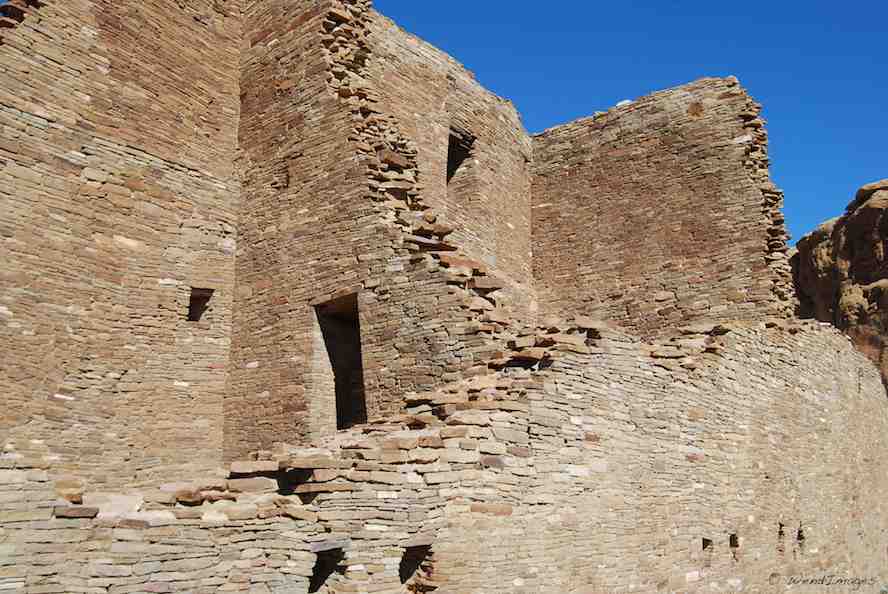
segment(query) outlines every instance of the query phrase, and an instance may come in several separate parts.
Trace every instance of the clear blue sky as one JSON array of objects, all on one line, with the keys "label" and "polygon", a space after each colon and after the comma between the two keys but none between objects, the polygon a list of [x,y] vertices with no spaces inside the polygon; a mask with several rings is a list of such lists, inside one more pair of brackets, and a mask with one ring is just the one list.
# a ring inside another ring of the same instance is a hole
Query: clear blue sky
[{"label": "clear blue sky", "polygon": [[634,0],[600,2],[593,0],[556,0],[542,3],[517,0],[375,0],[376,7],[408,30],[450,53],[475,73],[482,85],[515,102],[529,131],[534,132],[609,108],[619,102],[706,76],[735,75],[764,107],[770,135],[773,180],[786,191],[785,214],[794,241],[826,219],[839,215],[860,185],[888,177],[888,1],[829,2],[821,0],[776,0],[769,2]]}]

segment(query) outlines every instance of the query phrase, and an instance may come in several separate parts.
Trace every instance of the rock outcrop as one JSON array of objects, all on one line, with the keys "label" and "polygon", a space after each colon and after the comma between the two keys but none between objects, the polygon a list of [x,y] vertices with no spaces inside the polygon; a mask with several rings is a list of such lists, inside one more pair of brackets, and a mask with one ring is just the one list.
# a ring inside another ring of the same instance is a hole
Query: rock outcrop
[{"label": "rock outcrop", "polygon": [[794,277],[800,303],[799,315],[832,323],[852,337],[857,347],[879,366],[884,378],[888,378],[888,359],[885,354],[888,330],[888,261],[885,256],[888,242],[888,179],[862,186],[842,216],[828,221],[798,242],[796,254],[792,258]]}]

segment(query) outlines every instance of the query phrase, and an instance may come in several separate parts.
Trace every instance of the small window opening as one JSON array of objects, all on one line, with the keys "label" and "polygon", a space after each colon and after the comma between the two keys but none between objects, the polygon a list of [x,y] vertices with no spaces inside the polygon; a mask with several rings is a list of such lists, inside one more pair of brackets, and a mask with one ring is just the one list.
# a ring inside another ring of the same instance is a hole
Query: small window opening
[{"label": "small window opening", "polygon": [[431,545],[424,545],[420,546],[407,547],[401,560],[399,570],[400,580],[402,584],[408,584],[408,592],[416,593],[429,591],[420,583],[420,579],[423,574],[427,575],[431,575]]},{"label": "small window opening", "polygon": [[344,568],[341,563],[344,559],[344,551],[340,548],[318,552],[312,575],[310,579],[308,592],[311,593],[319,592],[333,574],[344,575]]},{"label": "small window opening", "polygon": [[785,551],[784,539],[785,537],[785,527],[783,523],[778,523],[778,537],[777,550],[779,555],[783,555]]},{"label": "small window opening", "polygon": [[449,139],[447,167],[447,183],[449,184],[460,168],[471,155],[475,140],[475,138],[466,133],[451,129]]},{"label": "small window opening", "polygon": [[705,537],[702,538],[703,563],[704,567],[710,567],[712,562],[713,554],[713,540]]},{"label": "small window opening", "polygon": [[738,559],[738,552],[740,544],[739,543],[739,538],[737,534],[729,534],[729,545],[732,557],[736,562]]},{"label": "small window opening", "polygon": [[367,422],[367,411],[364,386],[360,329],[357,294],[353,294],[318,305],[316,312],[334,377],[337,429],[341,430]]},{"label": "small window opening", "polygon": [[195,322],[200,321],[207,310],[211,299],[214,293],[213,289],[192,288],[189,301],[188,315],[187,317],[188,321]]},{"label": "small window opening", "polygon": [[797,531],[796,538],[797,547],[799,552],[804,553],[805,542],[806,536],[805,538],[804,530],[802,525],[800,525]]}]

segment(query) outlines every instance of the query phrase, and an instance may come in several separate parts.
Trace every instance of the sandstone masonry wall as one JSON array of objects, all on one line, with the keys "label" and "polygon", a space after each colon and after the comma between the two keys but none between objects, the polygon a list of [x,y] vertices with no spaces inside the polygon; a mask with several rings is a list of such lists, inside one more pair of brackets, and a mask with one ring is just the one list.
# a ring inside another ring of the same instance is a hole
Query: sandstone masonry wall
[{"label": "sandstone masonry wall", "polygon": [[[505,284],[510,297],[525,316],[535,303],[533,292],[530,205],[530,176],[531,142],[513,105],[480,86],[475,77],[452,58],[425,42],[405,32],[390,20],[375,14],[371,27],[371,41],[374,54],[370,75],[380,94],[380,107],[396,117],[404,134],[414,141],[418,150],[417,161],[423,184],[422,200],[430,207],[436,209],[455,230],[449,239],[460,246],[468,257],[485,263]],[[447,177],[448,138],[452,131],[470,135],[473,141],[470,157],[448,184]]]},{"label": "sandstone masonry wall", "polygon": [[[330,437],[318,449],[281,446],[231,466],[230,476],[167,484],[153,490],[117,494],[93,492],[90,485],[6,461],[0,509],[5,516],[0,558],[12,567],[0,577],[3,587],[34,592],[64,592],[87,587],[104,591],[305,593],[313,581],[318,558],[333,550],[338,560],[324,581],[322,592],[514,592],[604,591],[632,586],[639,592],[770,592],[789,576],[816,574],[825,568],[839,576],[878,577],[888,555],[883,545],[888,523],[882,492],[887,474],[877,453],[887,445],[888,412],[877,371],[834,329],[815,324],[700,326],[656,345],[645,345],[619,333],[584,323],[536,328],[515,338],[544,345],[543,366],[491,366],[489,372],[413,398],[412,413]],[[404,576],[403,559],[419,548],[423,559]],[[512,355],[515,364],[525,356],[519,347]]]},{"label": "sandstone masonry wall", "polygon": [[[0,92],[0,308],[0,335],[5,352],[0,378],[4,401],[0,431],[6,457],[44,460],[114,486],[148,482],[217,465],[220,460],[222,403],[233,292],[237,180],[233,173],[238,107],[237,73],[227,66],[236,62],[239,28],[230,2],[195,1],[181,7],[159,0],[131,3],[74,0],[62,2],[28,2],[29,12],[15,28],[3,29],[0,63],[4,84]],[[201,322],[186,321],[191,287],[216,289],[208,310]]]},{"label": "sandstone masonry wall", "polygon": [[[26,593],[247,592],[252,594],[443,593],[772,592],[785,576],[819,573],[876,578],[886,565],[888,406],[877,370],[838,331],[823,324],[784,320],[791,303],[779,193],[768,180],[765,136],[756,106],[733,80],[703,80],[528,139],[512,107],[482,90],[456,62],[395,28],[364,0],[185,0],[28,2],[12,27],[1,27],[0,66],[14,84],[0,90],[0,259],[0,338],[13,356],[0,367],[0,387],[7,396],[0,423],[0,590]],[[338,430],[334,368],[357,359],[357,343],[326,345],[324,336],[352,337],[358,329],[368,422]],[[446,156],[452,129],[469,153],[448,184]],[[594,318],[607,317],[652,340],[643,342]],[[205,310],[195,300],[214,290]]]},{"label": "sandstone masonry wall", "polygon": [[321,39],[326,11],[322,3],[272,1],[249,4],[244,15],[244,47],[241,58],[242,114],[238,139],[242,150],[243,206],[238,219],[242,234],[237,257],[237,286],[230,380],[225,405],[225,447],[229,457],[269,445],[287,435],[292,440],[309,435],[306,370],[314,355],[312,336],[314,311],[310,304],[323,302],[335,293],[358,292],[367,266],[358,261],[358,255],[372,253],[376,248],[369,228],[373,221],[372,202],[361,200],[363,174],[347,138],[351,127],[350,115],[327,88],[329,69]]},{"label": "sandstone masonry wall", "polygon": [[[788,575],[881,576],[887,553],[882,542],[888,526],[887,510],[868,483],[885,481],[877,452],[884,442],[888,411],[877,374],[837,331],[813,327],[780,329],[776,324],[771,330],[713,328],[701,334],[688,333],[638,358],[637,343],[604,333],[589,356],[571,354],[555,360],[540,388],[529,390],[529,440],[533,467],[520,481],[520,502],[504,517],[481,518],[467,514],[454,515],[450,528],[439,533],[442,549],[436,549],[436,564],[449,576],[451,591],[550,592],[619,591],[631,584],[641,592],[781,591]],[[508,556],[490,542],[510,542]],[[491,587],[485,576],[497,575],[498,585]]]},{"label": "sandstone masonry wall", "polygon": [[[493,354],[501,343],[488,337],[506,320],[505,307],[528,301],[526,289],[510,291],[515,300],[501,290],[520,281],[497,274],[491,266],[470,257],[481,250],[469,240],[463,250],[447,211],[421,198],[425,170],[419,165],[417,144],[389,109],[374,73],[384,66],[385,53],[378,57],[374,31],[381,19],[365,0],[328,3],[261,3],[254,6],[245,32],[252,48],[244,54],[244,103],[240,134],[244,157],[244,205],[240,220],[243,236],[238,254],[238,288],[230,391],[226,400],[226,457],[231,459],[282,440],[307,441],[335,432],[335,411],[329,393],[333,382],[314,318],[314,307],[349,294],[357,294],[368,416],[373,417],[402,411],[406,394],[452,380]],[[505,249],[486,238],[488,252]],[[521,136],[514,128],[503,127],[509,134]],[[260,81],[277,80],[273,89]]]},{"label": "sandstone masonry wall", "polygon": [[685,86],[655,94],[595,116],[546,131],[534,139],[533,226],[534,266],[542,312],[589,314],[612,320],[645,336],[653,336],[682,323],[702,319],[754,319],[791,310],[791,285],[780,204],[783,196],[767,177],[767,139],[757,105],[733,79],[704,79]]}]

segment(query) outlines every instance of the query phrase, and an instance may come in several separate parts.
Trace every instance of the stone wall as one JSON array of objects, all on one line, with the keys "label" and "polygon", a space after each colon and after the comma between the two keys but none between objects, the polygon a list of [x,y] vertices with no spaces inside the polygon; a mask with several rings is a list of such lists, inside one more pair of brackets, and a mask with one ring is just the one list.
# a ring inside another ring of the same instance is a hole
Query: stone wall
[{"label": "stone wall", "polygon": [[[480,519],[467,514],[454,517],[452,526],[438,535],[446,552],[436,549],[436,560],[458,585],[452,591],[491,591],[484,577],[496,575],[500,592],[603,592],[633,590],[644,592],[782,592],[789,576],[829,574],[875,578],[867,587],[874,591],[884,582],[886,508],[876,494],[884,463],[866,443],[885,444],[888,410],[876,371],[836,332],[824,327],[773,327],[766,331],[740,327],[690,331],[638,357],[639,344],[605,333],[588,356],[572,354],[555,360],[541,388],[529,391],[529,436],[533,470],[519,480],[521,490],[510,516]],[[490,542],[510,542],[507,556]]]},{"label": "stone wall", "polygon": [[[821,572],[876,578],[885,559],[887,405],[877,371],[832,327],[783,320],[790,303],[779,192],[768,182],[765,133],[756,106],[732,79],[700,81],[543,134],[530,143],[510,105],[482,90],[460,66],[372,11],[369,0],[266,0],[238,5],[226,1],[30,2],[12,27],[3,27],[0,63],[11,83],[0,90],[0,258],[0,336],[11,354],[0,368],[0,387],[7,396],[0,422],[0,590],[37,593],[244,592],[259,594],[374,592],[765,592],[788,576]],[[337,432],[335,367],[356,367],[359,347],[368,422]],[[448,176],[447,153],[451,131],[468,157]],[[657,341],[649,344],[577,312],[606,317]],[[328,344],[333,335],[350,336],[348,345]],[[545,316],[535,316],[538,289]]]},{"label": "stone wall", "polygon": [[[239,27],[230,3],[202,0],[180,7],[161,0],[128,3],[68,0],[61,2],[27,2],[29,12],[16,27],[3,29],[0,62],[4,83],[0,93],[0,332],[5,355],[0,374],[4,403],[0,419],[0,433],[6,456],[44,460],[114,486],[168,479],[179,472],[188,474],[220,463],[221,418],[233,294],[237,179],[233,174],[238,110],[237,72],[227,67],[238,59]],[[186,320],[192,287],[216,290],[201,322]]]},{"label": "stone wall", "polygon": [[577,312],[610,319],[645,336],[654,336],[680,324],[698,320],[756,319],[790,310],[791,286],[781,209],[782,195],[768,179],[767,137],[756,105],[734,79],[704,79],[676,89],[660,92],[590,118],[553,128],[534,138],[533,225],[534,267],[542,312]]},{"label": "stone wall", "polygon": [[[884,461],[876,453],[888,446],[888,409],[877,371],[837,330],[817,323],[699,326],[651,346],[600,326],[581,323],[532,328],[518,336],[507,365],[491,363],[488,372],[412,398],[410,413],[326,438],[317,449],[280,445],[232,466],[228,477],[201,477],[140,492],[109,493],[41,468],[14,467],[3,470],[0,507],[3,517],[0,584],[9,589],[48,593],[90,588],[99,591],[305,593],[313,582],[321,592],[572,592],[633,590],[639,592],[781,591],[790,576],[830,574],[884,581],[886,516]],[[539,364],[521,367],[529,348],[539,349]],[[329,555],[335,560],[320,580],[317,569]]]},{"label": "stone wall", "polygon": [[[230,390],[226,400],[226,457],[230,459],[285,439],[306,442],[336,425],[329,397],[329,369],[316,332],[313,307],[357,293],[367,410],[370,417],[400,412],[406,394],[455,379],[496,351],[502,341],[488,337],[510,313],[531,311],[528,176],[525,166],[530,144],[513,109],[483,90],[450,59],[398,31],[363,0],[322,5],[314,3],[256,3],[247,14],[245,36],[251,41],[242,61],[243,112],[240,131],[244,173],[244,195],[237,266],[238,287]],[[475,153],[461,175],[472,196],[446,191],[446,158],[450,125],[475,134]],[[423,93],[435,96],[434,126],[421,126],[414,113],[431,105]],[[518,203],[505,217],[506,204]],[[404,74],[393,83],[391,72]],[[409,65],[394,62],[403,55]]]},{"label": "stone wall", "polygon": [[[504,282],[511,298],[525,316],[534,305],[530,216],[530,176],[531,142],[513,105],[483,88],[470,73],[452,58],[425,42],[403,31],[388,19],[375,15],[370,27],[373,58],[370,62],[371,80],[380,92],[380,107],[397,118],[402,132],[415,143],[424,204],[437,210],[455,230],[449,239],[460,246],[468,257],[484,263]],[[448,184],[447,177],[448,138],[453,131],[470,136],[472,143],[470,157]]]},{"label": "stone wall", "polygon": [[396,219],[417,195],[416,151],[392,118],[381,113],[376,93],[368,81],[368,24],[372,17],[364,3],[277,2],[254,3],[247,15],[245,37],[251,41],[242,63],[245,94],[240,134],[244,155],[245,200],[241,221],[244,237],[238,257],[238,286],[231,383],[226,405],[226,458],[234,458],[284,439],[296,442],[316,438],[335,425],[335,408],[324,394],[332,383],[323,370],[327,355],[316,335],[315,307],[350,294],[357,294],[368,413],[372,416],[401,409],[404,391],[435,380],[433,353],[447,350],[435,337],[436,328],[422,328],[422,321],[432,318],[431,308],[442,310],[438,297],[448,293],[443,279],[423,278],[423,264],[404,243],[405,229]]},{"label": "stone wall", "polygon": [[358,260],[358,256],[378,251],[372,202],[362,200],[364,173],[347,138],[351,127],[350,114],[327,88],[329,66],[321,39],[326,11],[320,3],[308,1],[291,2],[277,1],[250,3],[244,15],[244,47],[241,57],[242,112],[239,133],[243,182],[243,205],[239,218],[241,238],[237,258],[237,294],[232,345],[231,377],[225,402],[225,450],[230,458],[287,438],[295,441],[311,432],[305,370],[320,353],[313,349],[314,303],[326,302],[334,293],[359,293],[369,265]]}]

